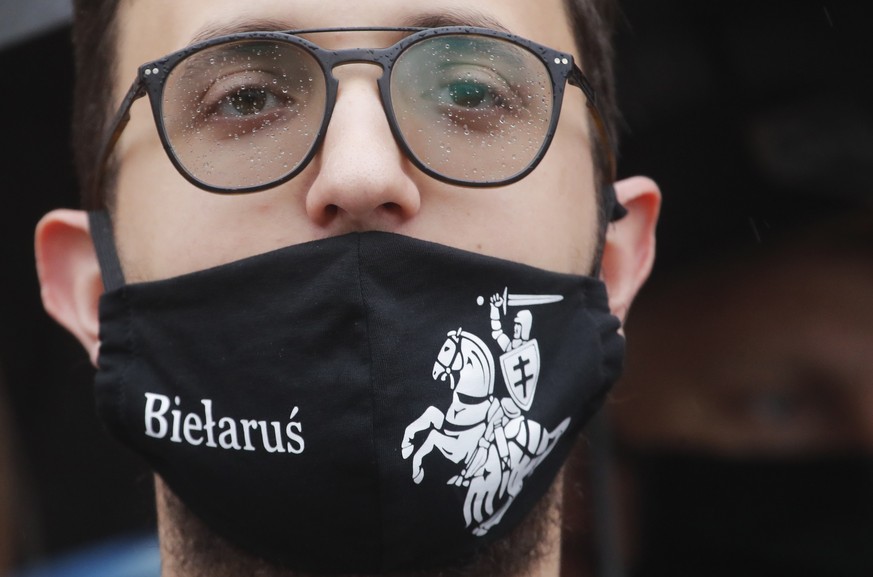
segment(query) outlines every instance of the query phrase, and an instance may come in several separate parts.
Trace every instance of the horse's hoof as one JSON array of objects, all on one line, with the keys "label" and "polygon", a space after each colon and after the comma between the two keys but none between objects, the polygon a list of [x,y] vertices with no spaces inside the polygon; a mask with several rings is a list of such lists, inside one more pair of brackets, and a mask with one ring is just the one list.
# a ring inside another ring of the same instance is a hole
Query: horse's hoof
[{"label": "horse's hoof", "polygon": [[424,474],[423,473],[423,469],[419,469],[417,473],[413,475],[413,479],[416,484],[420,484],[420,483],[423,479]]},{"label": "horse's hoof", "polygon": [[411,445],[405,445],[401,447],[401,452],[403,459],[407,459],[412,453],[414,448],[413,445],[409,444]]},{"label": "horse's hoof", "polygon": [[480,537],[486,535],[488,531],[489,530],[480,526],[472,530],[472,533],[476,536]]}]

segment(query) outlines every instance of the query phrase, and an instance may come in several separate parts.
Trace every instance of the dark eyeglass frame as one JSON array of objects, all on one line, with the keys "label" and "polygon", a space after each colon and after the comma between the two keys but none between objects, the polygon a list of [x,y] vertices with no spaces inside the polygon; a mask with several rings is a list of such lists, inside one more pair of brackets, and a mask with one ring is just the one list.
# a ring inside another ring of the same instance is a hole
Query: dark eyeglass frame
[{"label": "dark eyeglass frame", "polygon": [[[588,110],[596,129],[600,145],[605,151],[605,175],[611,184],[616,178],[615,156],[604,120],[597,107],[595,91],[571,55],[509,33],[485,28],[465,26],[448,26],[432,28],[410,27],[344,27],[237,33],[199,42],[139,67],[137,76],[123,100],[100,149],[99,164],[93,191],[99,193],[105,169],[114,148],[130,118],[130,108],[135,101],[148,94],[154,119],[162,145],[172,163],[183,177],[196,186],[206,191],[223,194],[234,194],[256,192],[275,187],[295,177],[309,164],[322,145],[336,101],[339,81],[331,74],[335,66],[354,63],[370,63],[379,65],[383,72],[377,81],[382,106],[394,138],[406,157],[421,171],[434,179],[454,185],[477,188],[503,186],[519,181],[535,169],[547,152],[557,128],[566,83],[580,88],[586,97]],[[325,75],[326,100],[323,120],[310,151],[292,171],[266,183],[254,186],[237,188],[217,187],[201,181],[189,172],[177,158],[166,132],[163,114],[163,93],[166,80],[177,65],[194,54],[211,47],[246,40],[269,40],[292,44],[312,54]],[[391,98],[390,86],[392,69],[398,57],[411,46],[423,40],[440,36],[461,34],[501,39],[525,48],[543,62],[552,82],[552,117],[541,148],[526,169],[507,179],[481,182],[455,179],[432,170],[411,151],[397,123]],[[358,48],[335,50],[325,49],[297,35],[334,32],[412,32],[388,48]]]}]

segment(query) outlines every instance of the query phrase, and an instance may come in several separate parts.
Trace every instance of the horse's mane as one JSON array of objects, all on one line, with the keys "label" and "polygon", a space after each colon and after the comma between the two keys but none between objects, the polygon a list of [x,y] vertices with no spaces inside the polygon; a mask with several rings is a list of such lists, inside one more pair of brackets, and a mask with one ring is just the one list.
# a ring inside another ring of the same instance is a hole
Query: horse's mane
[{"label": "horse's mane", "polygon": [[492,353],[486,343],[475,334],[465,331],[459,328],[455,331],[450,332],[449,335],[453,334],[460,337],[461,341],[469,341],[477,350],[473,351],[476,356],[482,360],[482,366],[487,372],[486,377],[488,385],[488,394],[493,394],[494,387],[495,369]]}]

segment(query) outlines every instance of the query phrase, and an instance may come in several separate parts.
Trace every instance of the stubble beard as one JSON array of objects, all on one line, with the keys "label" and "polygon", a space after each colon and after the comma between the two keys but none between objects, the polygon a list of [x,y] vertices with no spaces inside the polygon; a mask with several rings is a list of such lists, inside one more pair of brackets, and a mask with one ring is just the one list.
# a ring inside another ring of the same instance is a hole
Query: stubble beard
[{"label": "stubble beard", "polygon": [[[156,490],[163,577],[318,577],[274,564],[244,552],[210,530],[160,479],[156,477]],[[462,565],[435,570],[398,572],[378,575],[345,574],[332,577],[526,577],[540,574],[538,569],[560,544],[554,542],[554,535],[560,535],[561,513],[561,500],[560,483],[554,483],[552,487],[534,507],[524,520],[506,536],[493,543]],[[337,555],[342,555],[342,544],[337,543]]]}]

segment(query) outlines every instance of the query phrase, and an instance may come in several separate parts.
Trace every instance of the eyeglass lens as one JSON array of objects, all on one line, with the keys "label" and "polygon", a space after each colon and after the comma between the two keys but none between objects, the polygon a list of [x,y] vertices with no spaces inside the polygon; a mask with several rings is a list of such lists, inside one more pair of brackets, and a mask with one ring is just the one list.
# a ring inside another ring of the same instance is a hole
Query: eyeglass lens
[{"label": "eyeglass lens", "polygon": [[403,53],[395,64],[391,80],[391,97],[400,132],[412,152],[422,163],[436,172],[456,180],[476,182],[506,180],[525,170],[538,153],[546,138],[552,114],[552,82],[544,63],[524,48],[500,39],[477,36],[459,35],[435,38],[415,44]]},{"label": "eyeglass lens", "polygon": [[[178,161],[193,177],[216,188],[247,188],[274,182],[295,171],[306,160],[316,142],[325,115],[327,88],[321,66],[310,51],[291,43],[258,39],[220,44],[192,54],[173,69],[166,81],[162,100],[164,131]],[[452,180],[472,182],[505,181],[525,170],[537,155],[546,138],[551,121],[553,101],[551,77],[544,63],[525,48],[499,38],[461,34],[428,37],[407,48],[396,60],[390,80],[390,99],[398,130],[410,153],[429,169]]]},{"label": "eyeglass lens", "polygon": [[326,102],[325,79],[318,63],[308,51],[289,43],[254,41],[242,41],[214,46],[194,54],[175,67],[166,80],[162,102],[165,133],[177,159],[192,176],[214,187],[243,188],[272,182],[295,170],[313,146],[323,119]]}]

